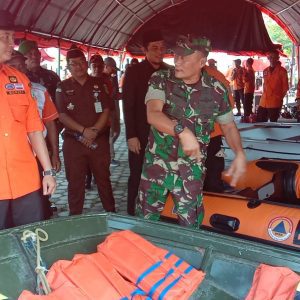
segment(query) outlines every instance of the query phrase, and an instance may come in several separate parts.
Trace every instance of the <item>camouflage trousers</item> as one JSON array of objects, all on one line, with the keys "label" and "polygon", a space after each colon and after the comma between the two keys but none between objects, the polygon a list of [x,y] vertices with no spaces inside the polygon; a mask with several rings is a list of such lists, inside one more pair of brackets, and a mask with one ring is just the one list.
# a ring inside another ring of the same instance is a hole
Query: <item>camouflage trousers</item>
[{"label": "camouflage trousers", "polygon": [[203,200],[203,184],[205,167],[203,163],[197,163],[192,160],[188,160],[181,158],[174,162],[167,162],[161,159],[157,160],[153,159],[153,154],[146,152],[140,184],[137,205],[137,215],[146,219],[153,220],[159,220],[169,192],[172,194],[176,213],[177,213],[180,225],[185,226],[199,228],[203,220],[204,215]]}]

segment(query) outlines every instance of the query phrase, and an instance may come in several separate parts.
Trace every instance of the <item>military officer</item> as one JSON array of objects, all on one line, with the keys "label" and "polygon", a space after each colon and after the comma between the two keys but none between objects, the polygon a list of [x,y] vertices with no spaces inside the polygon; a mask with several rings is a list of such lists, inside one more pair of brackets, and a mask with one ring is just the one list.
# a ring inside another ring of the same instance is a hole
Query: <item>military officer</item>
[{"label": "military officer", "polygon": [[206,63],[207,56],[210,49],[210,41],[205,38],[189,36],[182,36],[177,41],[175,51],[175,68],[167,70],[161,70],[153,74],[150,80],[145,100],[147,107],[147,117],[151,127],[145,157],[140,185],[137,213],[145,218],[153,220],[158,220],[163,209],[168,192],[172,194],[180,225],[199,227],[203,219],[204,211],[202,203],[203,193],[203,182],[205,174],[205,163],[207,148],[215,121],[219,123],[227,141],[236,154],[236,157],[227,173],[233,177],[231,183],[234,187],[241,174],[245,171],[246,161],[242,147],[239,134],[235,124],[229,100],[227,88],[219,81],[208,74],[203,68]]}]

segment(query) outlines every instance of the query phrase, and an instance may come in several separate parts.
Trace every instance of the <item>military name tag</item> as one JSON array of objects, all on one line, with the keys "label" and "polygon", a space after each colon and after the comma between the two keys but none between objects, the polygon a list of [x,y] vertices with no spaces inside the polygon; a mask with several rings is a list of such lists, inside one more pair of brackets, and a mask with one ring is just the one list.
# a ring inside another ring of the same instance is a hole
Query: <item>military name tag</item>
[{"label": "military name tag", "polygon": [[95,107],[95,112],[97,113],[101,113],[102,111],[102,107],[101,102],[97,101],[99,102],[96,102],[94,103]]}]

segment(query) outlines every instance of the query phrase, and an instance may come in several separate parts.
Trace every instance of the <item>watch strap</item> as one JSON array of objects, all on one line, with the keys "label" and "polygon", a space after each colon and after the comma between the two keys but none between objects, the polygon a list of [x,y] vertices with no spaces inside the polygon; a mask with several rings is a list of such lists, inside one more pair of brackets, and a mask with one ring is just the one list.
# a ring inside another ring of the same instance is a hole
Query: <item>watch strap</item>
[{"label": "watch strap", "polygon": [[48,169],[50,170],[46,170],[42,172],[42,175],[45,176],[49,175],[52,176],[56,176],[56,171],[53,169]]}]

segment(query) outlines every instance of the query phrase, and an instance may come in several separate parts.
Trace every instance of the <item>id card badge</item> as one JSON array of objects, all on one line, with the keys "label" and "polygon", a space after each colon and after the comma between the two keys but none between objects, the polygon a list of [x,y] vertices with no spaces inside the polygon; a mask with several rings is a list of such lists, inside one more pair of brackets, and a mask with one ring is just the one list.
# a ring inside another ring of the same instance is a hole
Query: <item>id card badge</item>
[{"label": "id card badge", "polygon": [[94,103],[95,108],[95,112],[97,113],[101,113],[103,111],[102,108],[101,102],[98,101]]}]

